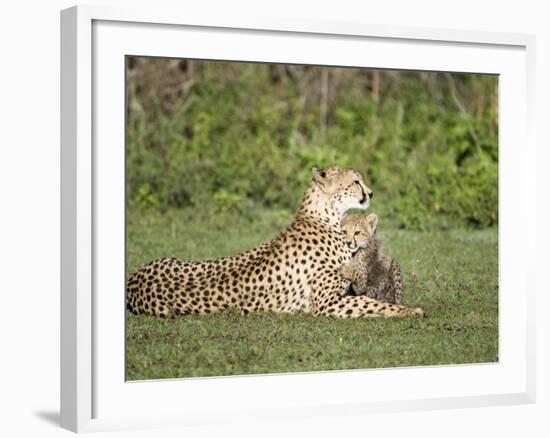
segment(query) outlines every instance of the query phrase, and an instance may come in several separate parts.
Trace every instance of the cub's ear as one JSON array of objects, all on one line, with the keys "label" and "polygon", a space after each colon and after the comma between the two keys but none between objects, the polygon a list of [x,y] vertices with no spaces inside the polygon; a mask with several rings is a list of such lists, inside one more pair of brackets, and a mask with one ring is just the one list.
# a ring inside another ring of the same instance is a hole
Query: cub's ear
[{"label": "cub's ear", "polygon": [[376,214],[372,213],[370,213],[367,217],[366,219],[367,223],[371,230],[373,234],[375,233],[377,228],[378,222],[378,217]]},{"label": "cub's ear", "polygon": [[313,179],[318,183],[323,184],[323,182],[326,176],[326,174],[325,170],[321,169],[320,169],[317,167],[313,167],[312,170]]}]

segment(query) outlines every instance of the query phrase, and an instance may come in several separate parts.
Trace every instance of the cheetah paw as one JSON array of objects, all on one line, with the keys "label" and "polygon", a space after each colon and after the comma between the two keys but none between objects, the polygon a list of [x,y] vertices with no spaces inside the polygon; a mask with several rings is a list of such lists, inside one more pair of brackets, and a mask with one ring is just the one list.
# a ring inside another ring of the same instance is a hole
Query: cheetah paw
[{"label": "cheetah paw", "polygon": [[348,264],[343,264],[339,269],[340,274],[344,279],[349,280],[351,281],[353,278],[353,274],[354,270],[352,265]]},{"label": "cheetah paw", "polygon": [[426,316],[422,308],[416,307],[418,308],[403,308],[401,311],[402,316],[407,317],[422,317]]}]

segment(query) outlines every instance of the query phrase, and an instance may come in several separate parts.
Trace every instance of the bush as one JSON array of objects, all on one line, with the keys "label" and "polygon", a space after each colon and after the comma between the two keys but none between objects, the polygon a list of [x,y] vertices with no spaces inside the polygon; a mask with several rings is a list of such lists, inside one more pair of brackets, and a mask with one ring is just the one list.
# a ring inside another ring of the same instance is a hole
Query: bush
[{"label": "bush", "polygon": [[381,210],[401,227],[417,229],[429,227],[466,226],[485,227],[498,223],[497,77],[487,75],[378,71],[359,69],[326,69],[318,67],[132,58],[128,68],[127,179],[129,207],[140,209],[197,206],[212,202],[222,212],[228,209],[244,211],[258,205],[284,211],[295,210],[311,177],[311,166],[341,165],[359,170],[376,194],[373,211]]}]

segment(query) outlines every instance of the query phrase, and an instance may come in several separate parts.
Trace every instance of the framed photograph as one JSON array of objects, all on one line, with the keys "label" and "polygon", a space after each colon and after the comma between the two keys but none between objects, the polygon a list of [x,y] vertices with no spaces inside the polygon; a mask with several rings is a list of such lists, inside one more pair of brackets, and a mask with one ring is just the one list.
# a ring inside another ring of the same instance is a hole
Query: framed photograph
[{"label": "framed photograph", "polygon": [[76,432],[233,422],[251,418],[256,420],[525,403],[534,403],[534,308],[532,276],[535,235],[535,148],[532,131],[534,84],[534,36],[525,35],[297,20],[226,19],[222,17],[78,6],[61,12],[62,211],[61,334],[61,426]]}]

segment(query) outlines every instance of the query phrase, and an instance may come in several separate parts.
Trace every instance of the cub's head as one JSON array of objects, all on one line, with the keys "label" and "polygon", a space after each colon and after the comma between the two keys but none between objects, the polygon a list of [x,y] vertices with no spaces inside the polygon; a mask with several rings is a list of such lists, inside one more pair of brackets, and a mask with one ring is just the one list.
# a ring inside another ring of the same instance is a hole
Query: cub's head
[{"label": "cub's head", "polygon": [[330,201],[342,216],[348,209],[367,209],[369,205],[369,201],[373,196],[373,192],[364,182],[362,176],[355,170],[336,167],[329,167],[321,169],[314,167],[312,171],[314,182],[320,190]]},{"label": "cub's head", "polygon": [[375,235],[378,222],[378,216],[372,213],[367,215],[361,214],[349,214],[344,217],[341,222],[341,228],[347,243],[352,252],[356,251],[360,248],[364,248],[368,245],[368,241]]}]

